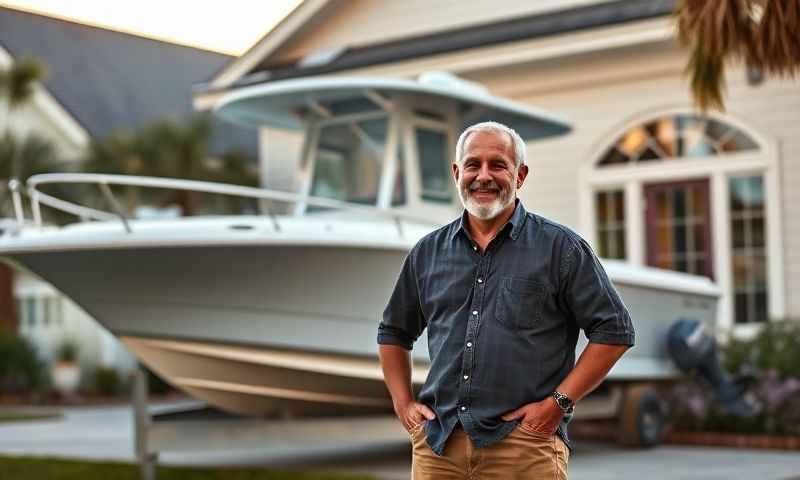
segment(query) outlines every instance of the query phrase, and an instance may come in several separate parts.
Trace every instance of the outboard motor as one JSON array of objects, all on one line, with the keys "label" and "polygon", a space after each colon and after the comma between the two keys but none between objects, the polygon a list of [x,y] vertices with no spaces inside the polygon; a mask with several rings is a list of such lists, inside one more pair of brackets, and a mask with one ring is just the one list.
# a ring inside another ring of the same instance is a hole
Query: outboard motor
[{"label": "outboard motor", "polygon": [[753,406],[746,402],[743,397],[746,388],[736,381],[721,367],[717,354],[716,341],[707,331],[703,324],[697,320],[687,319],[679,319],[668,330],[667,347],[673,361],[680,370],[687,374],[697,371],[700,375],[712,388],[717,400],[725,411],[729,414],[741,417],[749,417],[755,414]]}]

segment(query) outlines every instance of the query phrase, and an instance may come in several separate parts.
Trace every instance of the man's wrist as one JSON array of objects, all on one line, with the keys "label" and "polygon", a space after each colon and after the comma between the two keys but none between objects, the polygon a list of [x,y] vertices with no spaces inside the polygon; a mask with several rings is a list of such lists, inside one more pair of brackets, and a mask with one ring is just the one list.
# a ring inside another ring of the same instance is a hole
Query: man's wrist
[{"label": "man's wrist", "polygon": [[398,415],[407,410],[408,406],[413,402],[413,398],[409,397],[408,398],[404,398],[400,400],[393,401],[393,406],[395,411]]},{"label": "man's wrist", "polygon": [[566,415],[571,415],[574,411],[575,402],[567,395],[557,390],[555,390],[551,395],[551,397],[554,401],[560,410]]}]

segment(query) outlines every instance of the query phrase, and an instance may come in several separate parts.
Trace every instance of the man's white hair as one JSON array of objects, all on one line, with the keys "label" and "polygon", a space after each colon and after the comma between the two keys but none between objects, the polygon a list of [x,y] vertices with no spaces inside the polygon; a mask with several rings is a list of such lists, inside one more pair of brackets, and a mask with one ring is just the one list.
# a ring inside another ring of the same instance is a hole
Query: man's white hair
[{"label": "man's white hair", "polygon": [[526,156],[526,146],[524,141],[515,130],[501,123],[490,121],[473,124],[462,132],[456,144],[455,159],[455,163],[460,163],[464,154],[464,147],[470,134],[480,131],[489,131],[507,134],[513,142],[516,169],[525,164]]}]

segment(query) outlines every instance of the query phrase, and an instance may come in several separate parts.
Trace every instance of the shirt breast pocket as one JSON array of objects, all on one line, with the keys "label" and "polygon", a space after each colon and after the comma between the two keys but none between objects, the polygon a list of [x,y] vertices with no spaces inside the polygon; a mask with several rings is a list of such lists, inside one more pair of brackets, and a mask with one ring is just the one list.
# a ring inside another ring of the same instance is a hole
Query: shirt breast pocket
[{"label": "shirt breast pocket", "polygon": [[495,315],[498,322],[509,328],[525,329],[532,328],[540,321],[544,302],[547,292],[546,283],[519,277],[508,276],[503,278],[496,306]]}]

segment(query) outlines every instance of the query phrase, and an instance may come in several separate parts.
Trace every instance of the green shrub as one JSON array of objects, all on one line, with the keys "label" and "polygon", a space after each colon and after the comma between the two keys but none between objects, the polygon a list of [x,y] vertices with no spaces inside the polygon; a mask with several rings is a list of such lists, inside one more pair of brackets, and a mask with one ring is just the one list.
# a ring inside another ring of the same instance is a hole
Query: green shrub
[{"label": "green shrub", "polygon": [[800,321],[774,321],[764,325],[762,329],[754,339],[748,340],[737,339],[731,336],[723,350],[724,365],[729,371],[744,374],[766,372],[772,370],[776,371],[782,378],[800,378]]},{"label": "green shrub", "polygon": [[119,393],[121,384],[120,377],[116,369],[107,367],[97,367],[94,372],[94,379],[93,392],[98,395],[107,396],[113,396]]},{"label": "green shrub", "polygon": [[739,433],[791,435],[800,435],[800,321],[775,321],[764,325],[755,338],[744,340],[731,337],[721,349],[722,362],[727,371],[735,377],[748,379],[746,398],[755,408],[757,414],[749,418],[730,416],[719,407],[707,385],[695,378],[689,378],[677,384],[670,393],[669,403],[671,420],[676,429],[687,431],[713,431]]},{"label": "green shrub", "polygon": [[11,393],[24,393],[37,389],[43,385],[45,377],[43,363],[39,360],[34,346],[24,338],[0,332],[0,392]]},{"label": "green shrub", "polygon": [[60,344],[57,351],[57,359],[60,361],[72,363],[76,361],[77,357],[78,345],[74,340],[68,339],[64,339]]}]

